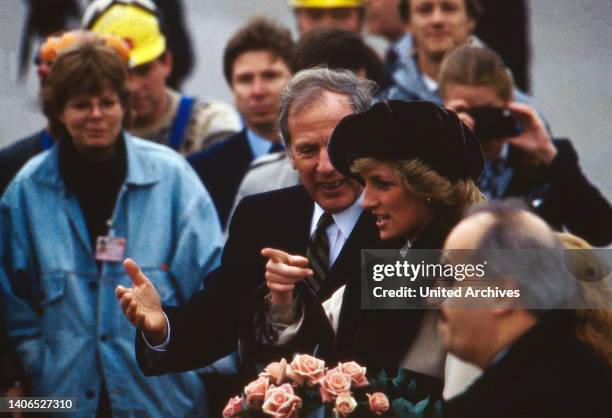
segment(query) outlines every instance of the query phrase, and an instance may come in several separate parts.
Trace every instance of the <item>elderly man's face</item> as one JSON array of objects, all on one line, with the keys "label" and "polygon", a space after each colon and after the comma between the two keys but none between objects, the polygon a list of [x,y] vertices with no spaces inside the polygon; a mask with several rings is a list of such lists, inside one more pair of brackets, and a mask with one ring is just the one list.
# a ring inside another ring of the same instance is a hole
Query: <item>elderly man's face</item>
[{"label": "elderly man's face", "polygon": [[353,7],[329,8],[305,8],[296,8],[294,12],[296,19],[299,33],[303,34],[313,29],[335,28],[347,30],[359,34],[361,33],[362,25],[362,20],[361,9]]},{"label": "elderly man's face", "polygon": [[311,197],[325,210],[331,213],[343,211],[352,205],[361,193],[362,189],[358,182],[344,176],[334,169],[330,162],[327,150],[328,142],[333,130],[341,119],[347,115],[354,112],[346,96],[326,91],[321,99],[311,104],[297,114],[289,113],[288,128],[291,135],[291,141],[289,151],[293,168],[298,170],[301,180]]}]

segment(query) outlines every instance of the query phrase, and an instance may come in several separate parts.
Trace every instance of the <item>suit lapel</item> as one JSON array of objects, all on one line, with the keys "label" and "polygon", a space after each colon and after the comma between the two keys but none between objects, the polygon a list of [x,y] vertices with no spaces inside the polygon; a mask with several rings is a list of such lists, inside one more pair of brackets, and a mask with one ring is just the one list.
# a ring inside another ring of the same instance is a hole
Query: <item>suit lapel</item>
[{"label": "suit lapel", "polygon": [[284,241],[280,248],[286,248],[288,253],[297,254],[305,256],[307,247],[309,240],[310,226],[314,209],[314,202],[303,187],[300,186],[295,189],[296,193],[290,196],[287,208],[284,212],[284,218],[282,222],[279,222],[279,227],[283,228],[281,235]]}]

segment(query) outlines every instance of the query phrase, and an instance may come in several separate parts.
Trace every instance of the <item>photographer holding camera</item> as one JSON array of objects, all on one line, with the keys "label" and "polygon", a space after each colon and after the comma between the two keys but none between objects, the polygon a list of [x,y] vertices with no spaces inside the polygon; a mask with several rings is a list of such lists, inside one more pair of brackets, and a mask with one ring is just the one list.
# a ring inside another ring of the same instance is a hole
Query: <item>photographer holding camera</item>
[{"label": "photographer holding camera", "polygon": [[477,185],[491,201],[511,196],[523,197],[536,213],[544,219],[554,228],[560,230],[566,229],[596,245],[603,246],[612,243],[612,208],[607,200],[587,179],[580,168],[576,151],[568,139],[552,139],[544,123],[533,108],[529,105],[513,102],[513,82],[499,56],[489,49],[476,47],[461,47],[449,54],[440,66],[439,91],[447,107],[457,112],[464,122],[471,127],[481,142],[485,157],[485,170]]}]

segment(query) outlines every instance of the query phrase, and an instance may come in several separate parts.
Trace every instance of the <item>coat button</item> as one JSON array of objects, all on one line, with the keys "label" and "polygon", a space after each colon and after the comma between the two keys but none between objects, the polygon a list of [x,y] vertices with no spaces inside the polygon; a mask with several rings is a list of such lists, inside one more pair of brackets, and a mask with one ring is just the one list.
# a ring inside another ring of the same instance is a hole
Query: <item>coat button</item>
[{"label": "coat button", "polygon": [[89,284],[89,288],[92,290],[96,290],[98,286],[97,282],[93,281],[90,281]]},{"label": "coat button", "polygon": [[86,398],[91,399],[95,396],[95,392],[92,390],[87,390],[85,394]]},{"label": "coat button", "polygon": [[102,342],[106,342],[108,340],[108,336],[105,334],[104,334],[100,336],[100,339]]}]

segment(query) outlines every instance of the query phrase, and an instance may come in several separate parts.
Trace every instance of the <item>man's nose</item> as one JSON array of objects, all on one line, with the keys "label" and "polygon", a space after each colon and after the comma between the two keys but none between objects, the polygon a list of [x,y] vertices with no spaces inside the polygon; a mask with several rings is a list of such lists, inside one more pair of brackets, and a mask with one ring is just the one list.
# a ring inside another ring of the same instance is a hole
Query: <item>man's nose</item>
[{"label": "man's nose", "polygon": [[265,94],[267,90],[267,83],[263,80],[261,78],[257,77],[254,81],[252,87],[252,94],[256,96],[261,96]]},{"label": "man's nose", "polygon": [[319,159],[317,169],[321,174],[331,174],[336,171],[329,159],[328,151],[326,146],[322,147],[319,153]]},{"label": "man's nose", "polygon": [[129,79],[129,89],[132,93],[133,92],[140,90],[142,87],[142,77],[138,77],[140,76],[134,74],[130,74]]},{"label": "man's nose", "polygon": [[445,15],[441,8],[439,7],[434,7],[431,14],[431,22],[435,24],[439,24],[443,22]]}]

